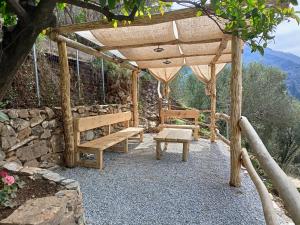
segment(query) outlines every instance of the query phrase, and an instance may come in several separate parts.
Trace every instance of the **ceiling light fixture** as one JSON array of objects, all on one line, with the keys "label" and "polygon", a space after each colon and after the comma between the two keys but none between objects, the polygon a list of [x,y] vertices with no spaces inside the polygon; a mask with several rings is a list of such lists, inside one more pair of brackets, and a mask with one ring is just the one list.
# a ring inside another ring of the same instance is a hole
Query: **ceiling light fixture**
[{"label": "ceiling light fixture", "polygon": [[158,53],[164,51],[164,48],[159,47],[159,44],[158,47],[153,49],[154,51]]},{"label": "ceiling light fixture", "polygon": [[167,65],[173,62],[169,61],[171,60],[165,59],[166,60],[162,62]]}]

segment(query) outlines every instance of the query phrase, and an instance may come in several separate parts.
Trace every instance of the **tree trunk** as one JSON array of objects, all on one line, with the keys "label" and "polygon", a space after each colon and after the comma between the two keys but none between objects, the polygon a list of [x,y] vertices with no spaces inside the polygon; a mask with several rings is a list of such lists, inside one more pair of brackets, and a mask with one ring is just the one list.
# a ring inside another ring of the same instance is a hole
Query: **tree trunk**
[{"label": "tree trunk", "polygon": [[0,57],[0,101],[3,99],[7,91],[10,87],[16,73],[23,63],[27,56],[30,52],[34,43],[38,36],[42,31],[50,26],[55,24],[56,19],[53,13],[54,8],[56,4],[56,1],[41,0],[37,7],[36,6],[32,14],[30,14],[30,21],[25,24],[19,19],[18,23],[15,28],[11,31],[6,30],[3,35],[3,39],[1,44]]}]

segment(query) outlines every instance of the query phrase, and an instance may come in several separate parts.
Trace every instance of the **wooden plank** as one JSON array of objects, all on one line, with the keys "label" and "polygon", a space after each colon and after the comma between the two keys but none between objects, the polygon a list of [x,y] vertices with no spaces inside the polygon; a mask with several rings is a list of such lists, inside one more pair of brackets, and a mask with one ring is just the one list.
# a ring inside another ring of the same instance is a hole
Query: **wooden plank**
[{"label": "wooden plank", "polygon": [[[164,13],[164,15],[158,14],[152,15],[151,18],[140,16],[142,17],[137,17],[129,24],[127,23],[125,24],[121,21],[118,22],[118,27],[139,26],[143,26],[157,24],[176,20],[188,18],[195,17],[198,10],[199,9],[193,8],[186,8],[188,9],[183,9]],[[104,18],[103,20],[91,22],[76,24],[60,26],[61,27],[52,28],[52,32],[53,31],[60,33],[70,33],[78,31],[82,31],[98,29],[112,28],[112,22],[108,21]]]},{"label": "wooden plank", "polygon": [[241,117],[242,99],[242,42],[238,37],[234,36],[232,38],[232,69],[230,89],[231,98],[230,111],[230,148],[231,152],[230,157],[231,161],[231,168],[230,181],[229,183],[231,186],[240,187],[241,183],[240,173],[241,165],[241,131],[238,123]]},{"label": "wooden plank", "polygon": [[197,110],[164,110],[166,109],[162,110],[162,117],[167,118],[189,118],[191,119],[197,117],[197,119],[199,115],[199,111]]},{"label": "wooden plank", "polygon": [[58,48],[59,57],[60,73],[60,86],[61,100],[61,104],[63,119],[64,130],[65,152],[64,150],[66,165],[69,167],[74,167],[75,165],[75,157],[74,142],[73,129],[73,125],[72,121],[73,121],[71,109],[70,92],[70,77],[68,61],[66,42],[57,42]]},{"label": "wooden plank", "polygon": [[155,135],[154,140],[164,141],[169,142],[177,142],[181,143],[184,142],[188,142],[192,140],[192,130],[175,129],[171,128],[164,128],[156,137]]},{"label": "wooden plank", "polygon": [[79,145],[80,148],[83,149],[96,149],[103,150],[108,148],[112,146],[129,138],[130,137],[135,135],[139,133],[135,131],[128,131],[126,132],[118,132],[90,141]]},{"label": "wooden plank", "polygon": [[79,131],[80,132],[88,130],[97,128],[99,127],[108,125],[122,122],[127,121],[131,119],[131,112],[124,112],[120,113],[110,114],[95,116],[80,118],[75,118],[74,121],[75,129]]}]

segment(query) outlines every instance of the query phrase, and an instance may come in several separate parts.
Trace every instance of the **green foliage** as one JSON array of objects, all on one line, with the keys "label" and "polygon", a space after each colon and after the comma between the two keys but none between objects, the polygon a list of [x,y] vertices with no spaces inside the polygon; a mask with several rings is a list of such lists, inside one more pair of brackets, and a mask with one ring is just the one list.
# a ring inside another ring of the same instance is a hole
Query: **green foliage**
[{"label": "green foliage", "polygon": [[6,1],[0,1],[0,18],[2,18],[4,23],[4,26],[8,26],[15,25],[17,21],[17,19],[16,15],[13,14],[8,8]]}]

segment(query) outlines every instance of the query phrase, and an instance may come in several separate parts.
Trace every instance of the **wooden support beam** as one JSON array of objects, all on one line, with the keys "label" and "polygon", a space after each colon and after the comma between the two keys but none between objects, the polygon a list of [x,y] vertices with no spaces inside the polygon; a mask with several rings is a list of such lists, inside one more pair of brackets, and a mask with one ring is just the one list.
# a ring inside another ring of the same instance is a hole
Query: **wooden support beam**
[{"label": "wooden support beam", "polygon": [[50,33],[49,36],[51,40],[58,42],[65,42],[67,46],[78,50],[88,54],[92,55],[96,57],[105,59],[106,60],[117,64],[124,68],[126,68],[132,70],[138,70],[138,68],[130,64],[125,60],[117,57],[113,57],[103,53],[91,47],[89,47],[78,42],[72,40],[61,35],[59,35],[55,33]]},{"label": "wooden support beam", "polygon": [[[130,24],[128,23],[124,24],[122,20],[118,22],[118,27],[139,26],[153,25],[156,24],[172,21],[182,19],[194,17],[196,16],[198,9],[194,8],[186,8],[188,9],[183,9],[164,13],[164,15],[158,14],[152,15],[151,18],[145,16],[136,17]],[[52,30],[61,33],[70,33],[80,31],[91,30],[98,29],[113,28],[112,23],[106,19],[103,19],[103,20],[84,23],[68,25],[60,26],[61,27],[52,28]]]},{"label": "wooden support beam", "polygon": [[230,111],[230,146],[231,152],[230,156],[231,162],[231,169],[230,180],[229,184],[232,186],[239,187],[241,184],[240,172],[241,166],[241,131],[238,123],[241,117],[242,99],[242,43],[240,39],[236,36],[232,36],[232,69],[230,89],[231,98]]},{"label": "wooden support beam", "polygon": [[139,123],[138,103],[138,71],[132,71],[132,102],[133,108],[132,106],[133,120],[133,125],[134,127],[138,127]]},{"label": "wooden support beam", "polygon": [[210,65],[211,69],[211,73],[210,87],[211,94],[210,92],[211,106],[210,122],[211,120],[210,127],[210,133],[211,131],[210,140],[211,142],[215,142],[216,140],[216,130],[215,132],[216,127],[215,122],[216,124],[216,68],[215,64],[212,64]]},{"label": "wooden support beam", "polygon": [[58,46],[59,59],[60,71],[60,83],[61,101],[63,120],[64,129],[65,151],[65,161],[67,166],[72,168],[75,164],[74,138],[73,133],[73,121],[71,109],[70,92],[70,77],[68,61],[66,42],[57,42]]},{"label": "wooden support beam", "polygon": [[218,63],[217,62],[221,56],[224,50],[227,48],[228,40],[227,38],[223,38],[221,42],[217,52],[211,63],[212,64]]},{"label": "wooden support beam", "polygon": [[178,39],[173,40],[165,42],[159,42],[147,43],[128,45],[110,46],[103,46],[98,48],[98,50],[103,51],[115,50],[119,50],[131,48],[150,47],[152,46],[155,47],[159,46],[162,47],[165,45],[172,45],[185,44],[189,45],[196,44],[205,44],[209,43],[222,42],[222,40],[227,40],[223,38],[213,38],[215,39],[210,39],[198,41],[182,41]]}]

